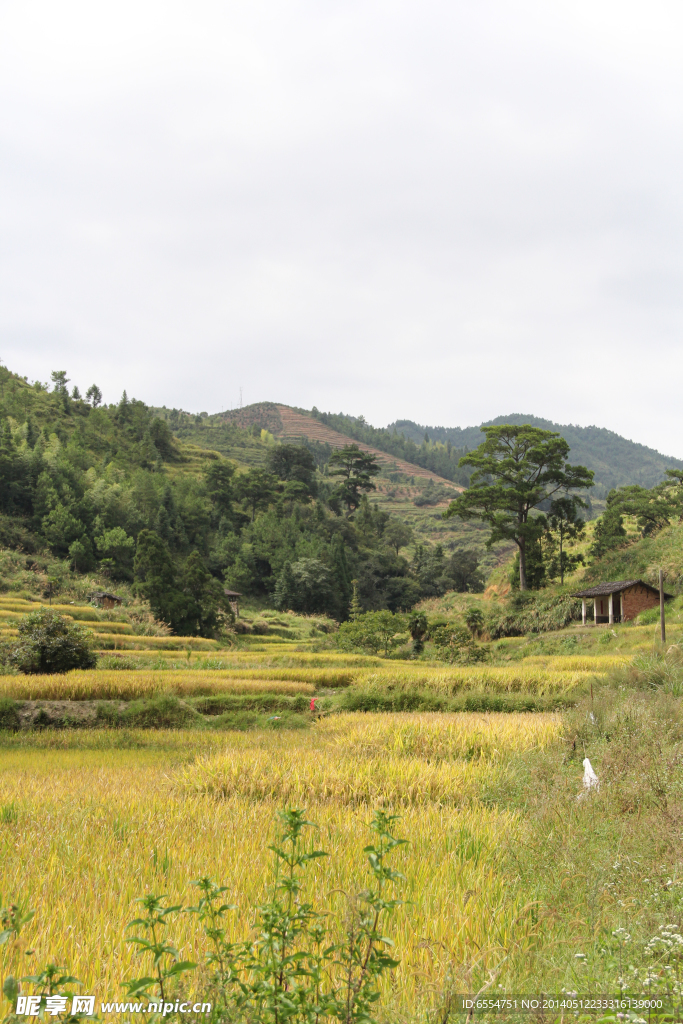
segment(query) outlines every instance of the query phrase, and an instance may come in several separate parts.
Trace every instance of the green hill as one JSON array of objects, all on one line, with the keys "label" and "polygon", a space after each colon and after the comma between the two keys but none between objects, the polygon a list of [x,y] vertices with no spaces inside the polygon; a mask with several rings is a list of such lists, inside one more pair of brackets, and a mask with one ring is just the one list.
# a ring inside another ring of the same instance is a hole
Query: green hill
[{"label": "green hill", "polygon": [[[100,405],[97,395],[85,401],[76,387],[69,391],[65,373],[54,373],[52,390],[0,366],[0,544],[25,560],[23,569],[13,560],[11,577],[0,578],[0,588],[26,590],[29,597],[69,590],[81,599],[94,589],[132,588],[148,601],[153,613],[178,635],[216,636],[230,615],[224,585],[259,603],[309,614],[319,612],[344,618],[355,586],[362,608],[408,609],[423,596],[444,592],[466,578],[480,585],[477,569],[453,550],[418,539],[395,512],[364,500],[357,508],[338,492],[338,480],[326,472],[330,446],[315,442],[325,457],[317,463],[306,447],[295,442],[282,446],[259,424],[203,422],[209,417],[152,409],[124,393],[118,404]],[[408,500],[419,499],[423,485],[427,503],[447,501],[429,472],[407,486]],[[64,570],[67,566],[85,581],[82,589]],[[231,459],[223,458],[216,438]]]},{"label": "green hill", "polygon": [[[570,461],[575,464],[584,465],[595,472],[595,484],[590,496],[604,499],[610,489],[631,484],[652,487],[664,478],[666,469],[673,468],[683,469],[683,460],[663,455],[652,449],[625,438],[610,430],[594,426],[585,427],[555,423],[535,416],[515,413],[485,421],[482,425],[515,424],[528,424],[558,432],[571,446]],[[384,431],[389,435],[395,431],[415,444],[424,445],[426,435],[431,443],[449,444],[458,449],[470,450],[478,446],[484,438],[480,427],[454,428],[422,426],[408,420],[397,420]]]},{"label": "green hill", "polygon": [[[408,464],[465,487],[469,481],[468,468],[457,466],[461,456],[481,443],[484,437],[480,427],[426,427],[409,420],[397,420],[386,428],[374,427],[361,417],[294,409],[264,401],[239,410],[230,410],[210,416],[204,413],[197,415],[175,410],[155,409],[154,413],[165,420],[175,435],[201,448],[211,449],[247,465],[264,465],[269,440],[293,437],[290,420],[298,422],[297,431],[313,453],[322,468],[335,444],[334,435],[366,445]],[[650,487],[661,481],[669,468],[683,469],[683,460],[667,456],[604,428],[560,424],[531,415],[514,413],[486,421],[483,425],[508,423],[519,424],[527,423],[560,433],[571,446],[570,461],[593,470],[596,479],[590,497],[601,501],[611,489],[632,484]],[[310,425],[301,430],[303,421]]]}]

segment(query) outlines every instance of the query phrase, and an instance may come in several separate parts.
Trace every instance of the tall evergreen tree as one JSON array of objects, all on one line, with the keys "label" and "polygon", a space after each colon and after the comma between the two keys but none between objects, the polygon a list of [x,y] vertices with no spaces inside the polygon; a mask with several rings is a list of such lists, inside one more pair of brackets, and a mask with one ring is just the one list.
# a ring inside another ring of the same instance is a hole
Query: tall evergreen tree
[{"label": "tall evergreen tree", "polygon": [[443,518],[456,515],[465,520],[478,519],[488,524],[491,529],[487,543],[489,547],[498,540],[513,540],[517,546],[519,554],[519,582],[521,590],[527,590],[526,556],[527,548],[538,541],[541,525],[534,514],[560,490],[567,492],[592,486],[594,473],[581,466],[570,466],[566,461],[570,449],[568,443],[557,433],[530,426],[501,425],[482,427],[487,439],[477,449],[460,459],[460,464],[474,467],[469,487],[450,504]]}]

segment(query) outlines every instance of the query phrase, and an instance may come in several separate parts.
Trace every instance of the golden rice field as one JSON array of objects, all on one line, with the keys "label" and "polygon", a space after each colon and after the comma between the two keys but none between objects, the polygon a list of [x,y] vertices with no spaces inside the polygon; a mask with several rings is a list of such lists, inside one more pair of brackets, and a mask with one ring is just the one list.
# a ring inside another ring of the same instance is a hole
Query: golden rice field
[{"label": "golden rice field", "polygon": [[568,693],[586,684],[602,669],[584,670],[550,670],[540,666],[528,666],[522,663],[515,667],[501,666],[466,666],[461,667],[394,670],[394,669],[358,674],[353,683],[366,689],[381,688],[396,690],[426,689],[441,694],[454,694],[463,690],[483,690],[498,693],[510,693],[531,692],[542,695]]},{"label": "golden rice field", "polygon": [[550,671],[586,671],[594,673],[604,673],[620,667],[629,661],[629,655],[605,655],[572,655],[556,656],[534,655],[524,658],[523,663],[524,667],[544,668]]},{"label": "golden rice field", "polygon": [[182,671],[165,671],[75,670],[65,674],[0,676],[0,696],[21,700],[131,700],[156,696],[163,693],[181,696],[200,696],[226,693],[243,694],[266,693],[293,694],[315,692],[315,684],[304,681],[280,679],[245,678],[220,672]]},{"label": "golden rice field", "polygon": [[463,690],[516,693],[565,694],[583,687],[597,674],[622,663],[622,658],[580,658],[581,668],[570,666],[564,671],[559,667],[523,662],[516,666],[433,667],[393,666],[379,670],[357,667],[343,668],[325,667],[281,668],[255,667],[252,659],[229,659],[230,668],[203,669],[196,662],[186,668],[150,669],[111,669],[75,670],[65,674],[43,675],[0,675],[0,696],[21,700],[38,699],[53,700],[136,699],[165,693],[186,696],[252,692],[307,693],[323,687],[357,686],[367,689],[389,689],[393,691],[423,689],[439,694],[454,694]]},{"label": "golden rice field", "polygon": [[[132,749],[117,749],[117,734],[40,734],[30,748],[7,743],[0,751],[0,807],[11,809],[0,826],[0,892],[38,911],[21,939],[33,965],[53,959],[67,967],[98,998],[121,998],[123,981],[144,972],[133,947],[125,943],[127,922],[138,915],[132,901],[145,892],[166,893],[171,901],[189,903],[197,898],[189,882],[207,873],[229,887],[225,898],[239,907],[230,926],[234,940],[247,936],[252,922],[249,908],[265,897],[275,812],[287,802],[308,808],[319,829],[315,842],[331,855],[309,868],[310,894],[319,905],[341,915],[339,892],[367,885],[362,849],[369,840],[367,825],[376,806],[401,812],[400,833],[411,841],[397,854],[395,866],[405,874],[407,904],[389,924],[401,964],[385,992],[387,1022],[414,1021],[416,1009],[436,1004],[449,973],[486,958],[523,963],[556,926],[529,913],[524,885],[514,884],[501,868],[507,847],[525,838],[524,816],[482,804],[477,795],[491,782],[502,761],[516,751],[550,748],[561,736],[561,721],[556,715],[338,716],[303,734],[269,733],[226,734],[182,733],[126,734]],[[201,960],[202,947],[189,917],[181,917],[170,932],[185,959]],[[187,985],[201,996],[202,977],[192,976]],[[13,952],[4,946],[5,970]]]}]

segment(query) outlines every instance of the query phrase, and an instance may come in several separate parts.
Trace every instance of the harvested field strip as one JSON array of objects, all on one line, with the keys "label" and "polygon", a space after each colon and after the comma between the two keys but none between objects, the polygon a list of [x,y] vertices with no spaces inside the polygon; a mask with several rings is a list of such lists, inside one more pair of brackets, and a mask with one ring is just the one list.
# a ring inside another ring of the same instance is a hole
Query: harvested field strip
[{"label": "harvested field strip", "polygon": [[0,697],[8,697],[18,700],[131,700],[165,694],[190,697],[226,693],[242,694],[263,693],[290,694],[311,694],[315,692],[314,684],[306,681],[239,677],[219,673],[162,671],[158,672],[141,670],[137,671],[107,670],[76,671],[60,675],[0,676]]},{"label": "harvested field strip", "polygon": [[288,407],[280,406],[278,410],[283,424],[282,437],[295,439],[303,437],[329,445],[333,448],[337,449],[349,444],[357,445],[361,450],[371,453],[379,463],[387,466],[407,475],[429,479],[442,483],[457,492],[461,487],[429,470],[411,463],[359,441],[354,440],[317,420],[298,413]]}]

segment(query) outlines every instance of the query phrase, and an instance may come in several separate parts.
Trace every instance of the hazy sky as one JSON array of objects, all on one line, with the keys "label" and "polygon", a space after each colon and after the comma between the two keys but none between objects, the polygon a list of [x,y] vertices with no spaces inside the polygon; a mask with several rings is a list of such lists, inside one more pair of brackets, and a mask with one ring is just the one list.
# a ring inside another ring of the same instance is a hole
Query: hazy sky
[{"label": "hazy sky", "polygon": [[469,425],[506,412],[529,412],[559,421],[602,425],[683,458],[681,395],[683,307],[683,4],[676,2],[392,0],[225,0],[221,2],[0,0],[0,356],[10,368],[44,382],[52,369],[65,369],[82,391],[94,380],[111,402],[125,389],[146,402],[213,412],[240,404],[263,400],[361,414],[379,426],[401,417],[432,425]]}]

